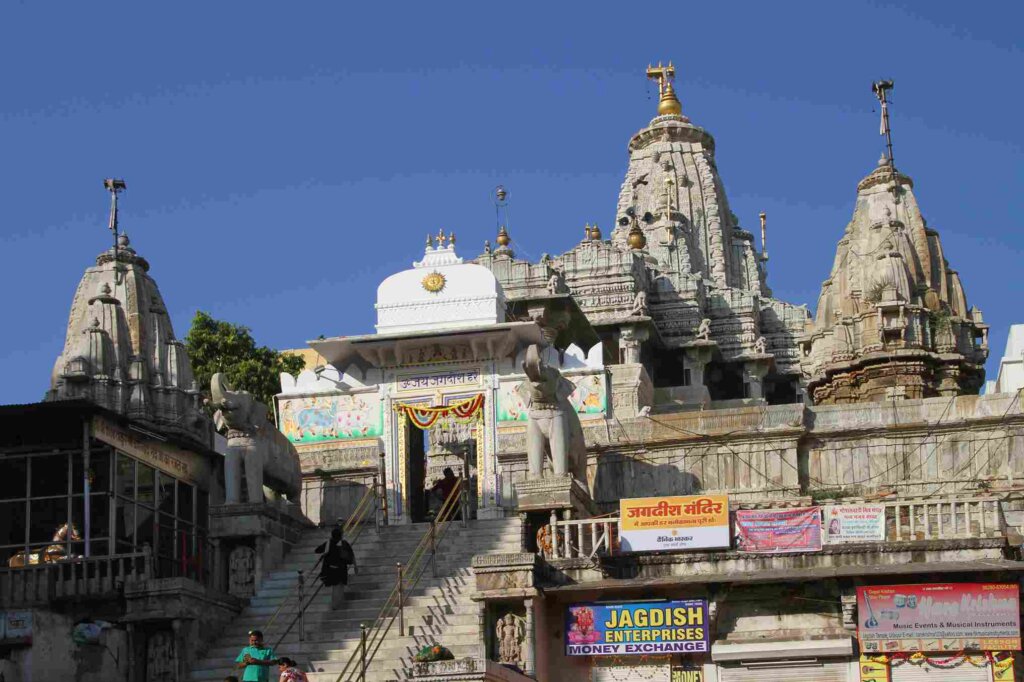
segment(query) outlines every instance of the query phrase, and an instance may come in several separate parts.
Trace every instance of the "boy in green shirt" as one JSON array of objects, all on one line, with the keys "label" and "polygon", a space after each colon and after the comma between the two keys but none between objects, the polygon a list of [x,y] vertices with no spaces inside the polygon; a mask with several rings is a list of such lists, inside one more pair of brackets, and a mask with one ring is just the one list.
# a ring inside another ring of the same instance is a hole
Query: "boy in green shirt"
[{"label": "boy in green shirt", "polygon": [[236,660],[236,668],[244,668],[242,682],[269,682],[270,667],[278,664],[271,647],[263,645],[263,632],[257,630],[249,631],[249,646],[242,649]]}]

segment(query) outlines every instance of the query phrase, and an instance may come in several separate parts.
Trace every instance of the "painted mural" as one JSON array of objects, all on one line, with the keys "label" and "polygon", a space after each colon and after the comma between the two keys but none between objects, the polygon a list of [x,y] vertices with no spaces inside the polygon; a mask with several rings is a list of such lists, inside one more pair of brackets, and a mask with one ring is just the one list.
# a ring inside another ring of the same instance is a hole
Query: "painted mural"
[{"label": "painted mural", "polygon": [[[576,385],[576,387],[569,400],[581,417],[585,419],[588,415],[597,416],[605,414],[607,406],[606,378],[604,373],[565,377]],[[513,421],[527,421],[527,408],[518,390],[520,381],[509,381],[500,383],[498,394],[498,420],[506,422]]]},{"label": "painted mural", "polygon": [[296,398],[285,398],[280,400],[280,428],[290,441],[297,444],[379,437],[383,429],[383,407],[377,392],[369,393],[338,395],[325,395]]}]

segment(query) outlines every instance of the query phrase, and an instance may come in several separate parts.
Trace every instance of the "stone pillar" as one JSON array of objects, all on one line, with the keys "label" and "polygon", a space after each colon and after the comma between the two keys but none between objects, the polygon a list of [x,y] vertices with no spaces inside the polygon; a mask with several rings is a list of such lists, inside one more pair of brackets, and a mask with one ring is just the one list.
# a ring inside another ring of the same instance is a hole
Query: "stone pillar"
[{"label": "stone pillar", "polygon": [[758,400],[763,399],[763,381],[771,366],[771,355],[766,358],[759,357],[754,359],[748,360],[744,363],[744,378],[749,388],[748,398]]},{"label": "stone pillar", "polygon": [[625,325],[620,328],[619,335],[619,344],[623,354],[622,361],[623,364],[640,364],[641,360],[641,344],[649,338],[649,331],[646,326],[636,325]]},{"label": "stone pillar", "polygon": [[254,541],[255,556],[254,563],[253,591],[255,595],[263,581],[264,573],[266,564],[267,538],[263,536],[255,536]]},{"label": "stone pillar", "polygon": [[713,342],[702,342],[698,341],[689,346],[684,349],[685,367],[690,370],[690,386],[702,386],[705,384],[704,379],[704,373],[706,365],[710,362],[713,356],[717,343]]},{"label": "stone pillar", "polygon": [[525,638],[523,643],[522,660],[523,660],[524,674],[530,677],[534,677],[536,672],[535,649],[536,645],[535,624],[535,599],[531,598],[524,599],[525,611]]},{"label": "stone pillar", "polygon": [[183,644],[182,640],[181,631],[182,622],[181,619],[176,618],[171,621],[172,631],[173,667],[175,681],[183,680],[188,676],[187,672],[182,670],[182,648]]},{"label": "stone pillar", "polygon": [[136,643],[137,631],[133,622],[126,623],[127,643],[127,665],[128,669],[127,682],[140,682],[137,672],[137,658],[136,653],[137,641]]}]

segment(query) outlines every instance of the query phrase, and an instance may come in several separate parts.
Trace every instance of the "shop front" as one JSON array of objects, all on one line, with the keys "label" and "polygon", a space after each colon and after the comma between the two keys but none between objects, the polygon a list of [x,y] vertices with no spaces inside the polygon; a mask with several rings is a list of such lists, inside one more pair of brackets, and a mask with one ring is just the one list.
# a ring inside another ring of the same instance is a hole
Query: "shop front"
[{"label": "shop front", "polygon": [[867,586],[857,588],[858,616],[858,635],[861,650],[859,679],[863,682],[999,682],[1014,680],[1014,653],[1021,649],[1019,589],[1015,583],[932,583],[928,584]]}]

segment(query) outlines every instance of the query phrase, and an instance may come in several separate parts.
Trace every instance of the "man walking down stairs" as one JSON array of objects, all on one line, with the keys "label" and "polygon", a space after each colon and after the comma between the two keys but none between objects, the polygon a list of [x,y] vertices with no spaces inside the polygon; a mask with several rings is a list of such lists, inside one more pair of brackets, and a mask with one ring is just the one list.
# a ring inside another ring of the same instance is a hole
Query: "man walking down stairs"
[{"label": "man walking down stairs", "polygon": [[[193,667],[189,679],[222,681],[230,673],[238,642],[252,628],[263,628],[268,643],[280,654],[296,660],[311,682],[335,682],[359,644],[361,623],[371,628],[396,584],[399,563],[405,564],[431,526],[425,523],[365,529],[352,545],[359,571],[349,579],[344,603],[339,610],[332,610],[330,589],[324,587],[310,600],[309,595],[319,587],[310,574],[317,556],[312,549],[325,541],[323,529],[308,529],[277,570],[268,575],[247,607]],[[397,619],[368,667],[367,682],[385,682],[408,679],[414,653],[425,644],[439,643],[449,648],[456,658],[483,655],[483,633],[479,632],[478,605],[469,598],[475,589],[471,565],[474,554],[518,552],[521,545],[521,522],[514,518],[451,523],[438,547],[435,566],[428,563],[417,585],[404,587],[404,631],[400,633]],[[296,591],[299,570],[303,572],[308,605],[304,618],[298,619]]]}]

